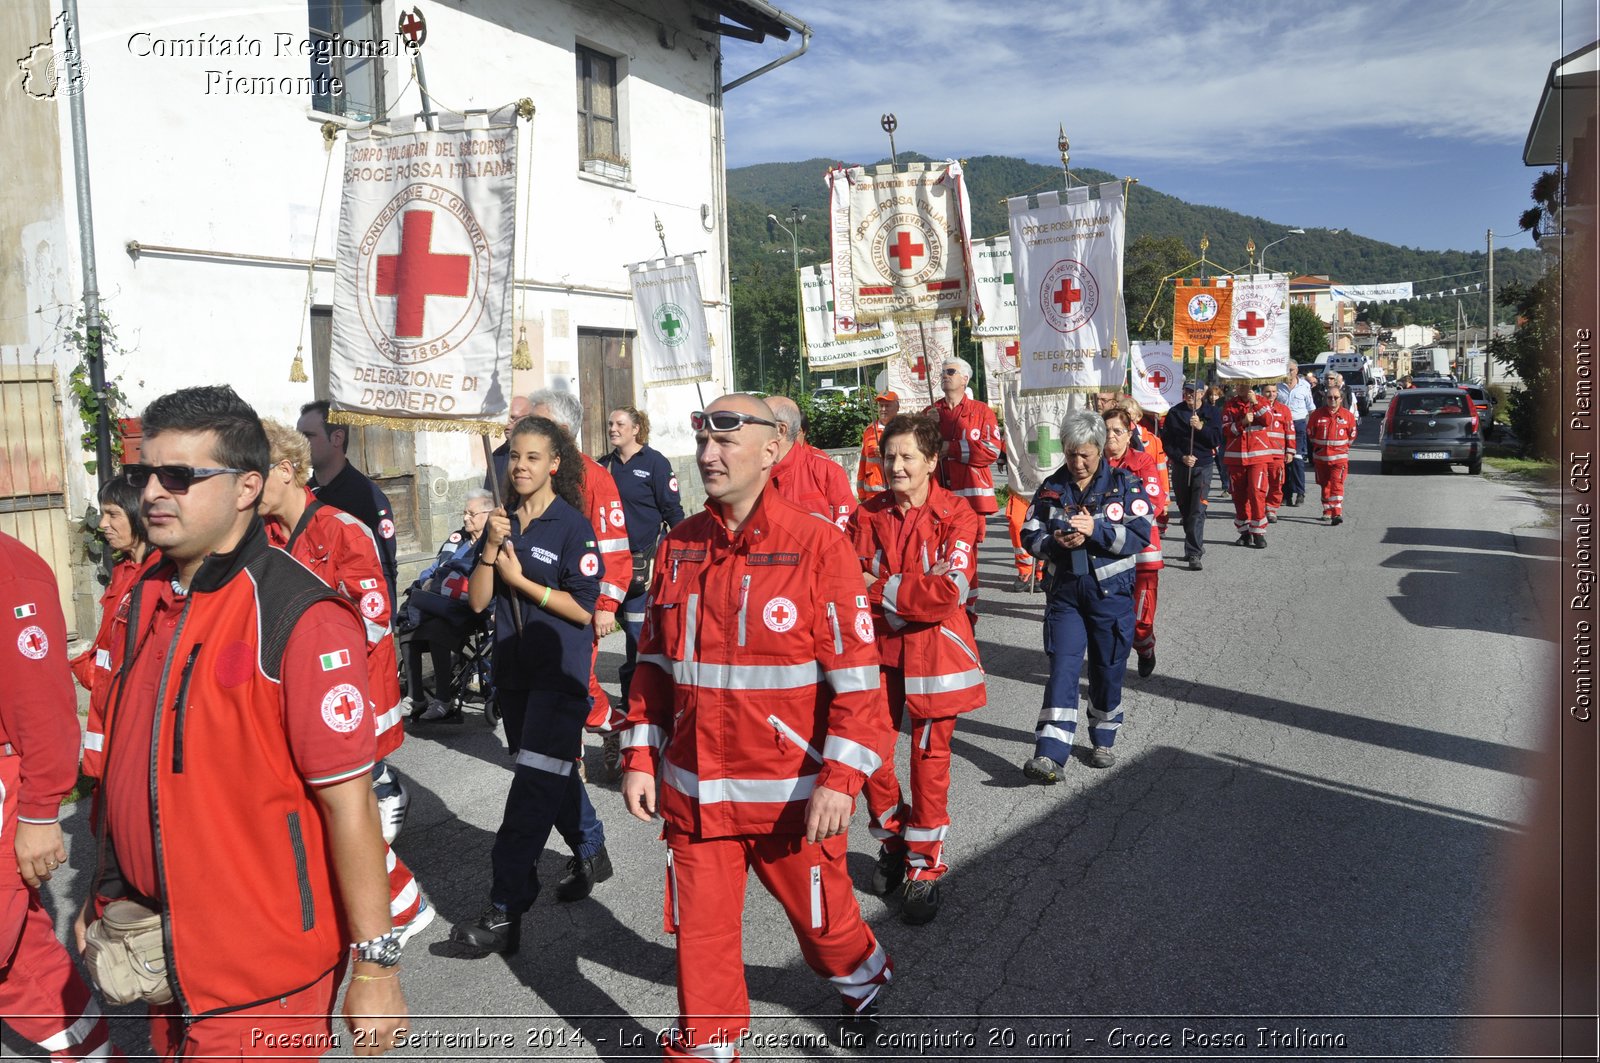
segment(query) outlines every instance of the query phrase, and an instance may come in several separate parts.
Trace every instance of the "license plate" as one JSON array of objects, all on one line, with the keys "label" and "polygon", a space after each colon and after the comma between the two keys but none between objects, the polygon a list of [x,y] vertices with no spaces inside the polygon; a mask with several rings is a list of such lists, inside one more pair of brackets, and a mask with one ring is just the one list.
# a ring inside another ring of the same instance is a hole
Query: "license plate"
[{"label": "license plate", "polygon": [[1413,453],[1413,460],[1444,460],[1449,458],[1448,452],[1430,451],[1418,451]]}]

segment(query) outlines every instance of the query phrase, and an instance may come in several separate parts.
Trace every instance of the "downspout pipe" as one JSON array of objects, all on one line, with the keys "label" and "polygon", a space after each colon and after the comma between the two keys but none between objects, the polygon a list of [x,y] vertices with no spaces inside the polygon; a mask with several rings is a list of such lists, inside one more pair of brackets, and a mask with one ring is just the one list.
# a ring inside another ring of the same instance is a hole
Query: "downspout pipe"
[{"label": "downspout pipe", "polygon": [[791,15],[776,8],[769,8],[769,14],[777,21],[800,34],[801,38],[798,48],[722,86],[721,91],[725,93],[773,70],[803,55],[808,49],[812,36],[812,32],[808,25]]}]

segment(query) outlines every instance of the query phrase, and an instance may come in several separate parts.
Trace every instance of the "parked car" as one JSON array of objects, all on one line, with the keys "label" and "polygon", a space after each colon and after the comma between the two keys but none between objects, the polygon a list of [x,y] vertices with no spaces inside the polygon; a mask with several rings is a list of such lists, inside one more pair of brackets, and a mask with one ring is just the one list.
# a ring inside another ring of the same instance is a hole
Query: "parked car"
[{"label": "parked car", "polygon": [[844,401],[852,397],[860,388],[853,386],[825,386],[815,388],[812,393],[812,402],[835,401]]},{"label": "parked car", "polygon": [[1452,464],[1464,464],[1469,474],[1481,473],[1484,444],[1480,434],[1480,418],[1472,398],[1460,388],[1426,387],[1401,391],[1390,401],[1380,436],[1380,470],[1388,475],[1401,467],[1449,469]]},{"label": "parked car", "polygon": [[1481,386],[1474,384],[1459,385],[1471,398],[1479,417],[1482,434],[1485,439],[1493,439],[1496,428],[1494,418],[1496,399]]}]

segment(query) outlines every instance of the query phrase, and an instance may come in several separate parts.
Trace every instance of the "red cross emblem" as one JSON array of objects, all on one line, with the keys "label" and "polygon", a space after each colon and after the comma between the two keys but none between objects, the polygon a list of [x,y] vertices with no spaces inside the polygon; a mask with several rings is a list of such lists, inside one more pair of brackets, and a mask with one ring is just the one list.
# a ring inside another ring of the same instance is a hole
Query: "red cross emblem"
[{"label": "red cross emblem", "polygon": [[1003,348],[1003,357],[1013,365],[1020,365],[1020,343],[1017,341],[1012,341]]},{"label": "red cross emblem", "polygon": [[918,355],[917,359],[912,368],[913,373],[918,381],[925,381],[927,378],[927,363],[924,355]]},{"label": "red cross emblem", "polygon": [[349,720],[360,710],[361,706],[359,700],[352,697],[347,693],[341,695],[339,699],[334,706],[334,711],[341,720]]},{"label": "red cross emblem", "polygon": [[414,51],[420,48],[427,38],[427,29],[424,17],[418,8],[414,7],[410,11],[403,13],[400,17],[398,24],[399,33],[404,37],[406,46]]},{"label": "red cross emblem", "polygon": [[910,271],[913,259],[927,254],[925,245],[912,242],[911,233],[902,230],[897,234],[895,243],[888,249],[891,257],[896,259],[898,267],[901,271]]},{"label": "red cross emblem", "polygon": [[375,295],[396,297],[395,337],[418,338],[424,336],[425,301],[428,296],[467,297],[472,256],[461,254],[437,254],[430,250],[434,220],[432,212],[422,209],[405,211],[399,255],[377,255]]},{"label": "red cross emblem", "polygon": [[770,599],[763,611],[763,618],[767,627],[774,632],[783,633],[794,627],[797,619],[797,611],[793,602],[783,597]]},{"label": "red cross emblem", "polygon": [[1061,284],[1052,298],[1064,316],[1070,316],[1076,303],[1082,300],[1082,294],[1070,277],[1062,280]]},{"label": "red cross emblem", "polygon": [[1157,368],[1149,374],[1149,379],[1158,391],[1163,389],[1168,377]]},{"label": "red cross emblem", "polygon": [[350,733],[362,722],[364,705],[359,689],[348,683],[342,683],[328,690],[322,701],[321,712],[325,723],[335,732]]},{"label": "red cross emblem", "polygon": [[1243,318],[1238,320],[1237,327],[1248,334],[1251,338],[1255,337],[1257,331],[1266,326],[1266,321],[1260,318],[1252,308]]},{"label": "red cross emblem", "polygon": [[35,660],[42,659],[48,653],[48,641],[42,629],[37,626],[30,626],[21,632],[18,638],[18,649],[24,656]]}]

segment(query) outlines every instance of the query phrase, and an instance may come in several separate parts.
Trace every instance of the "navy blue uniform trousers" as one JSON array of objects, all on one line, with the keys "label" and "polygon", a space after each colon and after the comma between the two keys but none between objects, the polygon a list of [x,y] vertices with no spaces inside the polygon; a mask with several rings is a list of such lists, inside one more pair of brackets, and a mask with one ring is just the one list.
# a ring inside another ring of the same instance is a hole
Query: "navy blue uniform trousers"
[{"label": "navy blue uniform trousers", "polygon": [[1089,686],[1089,729],[1092,746],[1111,748],[1123,719],[1121,704],[1123,680],[1134,631],[1133,571],[1118,578],[1118,592],[1102,597],[1093,574],[1072,575],[1058,570],[1046,606],[1043,634],[1050,670],[1036,733],[1035,753],[1062,764],[1067,763],[1077,727],[1080,674],[1085,668]]}]

